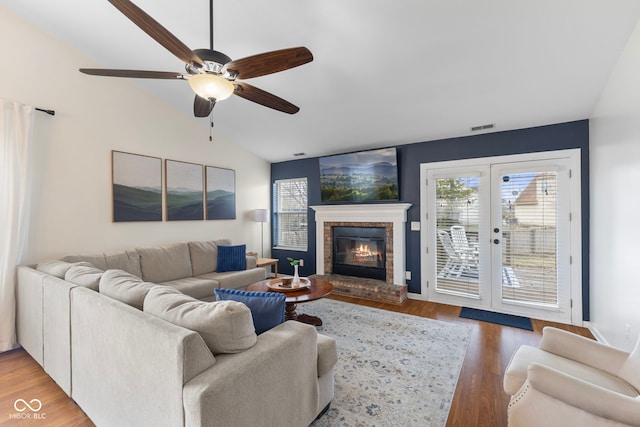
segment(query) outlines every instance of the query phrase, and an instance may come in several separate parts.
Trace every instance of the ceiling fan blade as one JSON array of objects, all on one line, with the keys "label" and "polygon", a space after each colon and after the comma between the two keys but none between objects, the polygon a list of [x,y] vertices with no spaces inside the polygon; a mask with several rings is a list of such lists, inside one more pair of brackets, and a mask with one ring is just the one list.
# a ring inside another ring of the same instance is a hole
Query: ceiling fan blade
[{"label": "ceiling fan blade", "polygon": [[194,105],[194,113],[195,117],[208,117],[215,105],[215,102],[203,98],[195,94]]},{"label": "ceiling fan blade", "polygon": [[204,65],[202,61],[196,54],[170,32],[149,15],[129,0],[107,0],[112,4],[140,28],[160,44],[185,63],[189,63],[193,62],[200,65]]},{"label": "ceiling fan blade", "polygon": [[78,70],[85,74],[99,76],[119,77],[136,78],[160,79],[181,80],[186,79],[186,76],[180,73],[174,72],[149,71],[135,70],[102,69],[101,69],[82,68]]},{"label": "ceiling fan blade", "polygon": [[243,79],[247,79],[261,76],[282,71],[299,66],[312,61],[313,57],[312,53],[305,47],[297,47],[268,52],[232,61],[226,64],[225,69],[228,71],[237,73],[236,78]]},{"label": "ceiling fan blade", "polygon": [[270,108],[290,114],[295,114],[301,109],[287,101],[272,94],[256,87],[243,82],[234,82],[236,87],[234,94],[248,100]]}]

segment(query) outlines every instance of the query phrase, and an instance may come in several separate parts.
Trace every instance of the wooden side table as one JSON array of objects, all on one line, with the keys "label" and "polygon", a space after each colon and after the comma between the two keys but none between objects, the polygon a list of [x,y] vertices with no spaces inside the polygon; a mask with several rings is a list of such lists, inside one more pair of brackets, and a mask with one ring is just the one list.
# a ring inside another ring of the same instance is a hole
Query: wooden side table
[{"label": "wooden side table", "polygon": [[278,259],[266,258],[257,258],[257,267],[262,267],[273,266],[274,268],[274,277],[278,277]]}]

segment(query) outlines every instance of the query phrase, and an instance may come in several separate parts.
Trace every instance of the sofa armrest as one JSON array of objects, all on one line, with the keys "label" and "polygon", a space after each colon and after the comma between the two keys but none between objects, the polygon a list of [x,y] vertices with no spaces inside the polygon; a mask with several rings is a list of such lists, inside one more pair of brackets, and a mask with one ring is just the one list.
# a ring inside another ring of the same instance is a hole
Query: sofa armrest
[{"label": "sofa armrest", "polygon": [[[573,425],[609,425],[612,421],[627,425],[640,426],[640,398],[634,398],[620,394],[592,384],[543,365],[533,363],[529,366],[528,371],[527,381],[519,392],[513,396],[509,405],[509,422],[518,425],[528,425],[565,426],[567,420],[571,420]],[[594,419],[598,420],[601,424],[592,423]]]},{"label": "sofa armrest", "polygon": [[247,270],[252,269],[257,267],[257,259],[255,256],[251,255],[247,255],[246,258],[246,268]]},{"label": "sofa armrest", "polygon": [[551,327],[544,327],[543,334],[539,347],[540,349],[557,355],[601,370],[617,376],[630,353],[603,344],[588,338],[559,329]]},{"label": "sofa armrest", "polygon": [[42,366],[44,363],[44,358],[43,351],[44,347],[43,334],[43,279],[48,275],[30,267],[24,266],[18,266],[16,276],[17,280],[16,287],[16,327],[18,343],[28,352],[30,356]]},{"label": "sofa armrest", "polygon": [[253,426],[264,425],[284,427],[308,426],[319,413],[317,382],[317,333],[314,327],[294,321],[288,321],[260,335],[256,345],[239,354],[216,355],[216,364],[191,380],[183,389],[186,426]]},{"label": "sofa armrest", "polygon": [[43,358],[43,368],[67,394],[71,396],[71,339],[70,316],[70,292],[78,286],[54,276],[45,276],[43,280],[43,347],[44,351]]},{"label": "sofa armrest", "polygon": [[332,370],[338,361],[338,357],[335,339],[322,334],[318,334],[317,344],[318,348],[318,378]]}]

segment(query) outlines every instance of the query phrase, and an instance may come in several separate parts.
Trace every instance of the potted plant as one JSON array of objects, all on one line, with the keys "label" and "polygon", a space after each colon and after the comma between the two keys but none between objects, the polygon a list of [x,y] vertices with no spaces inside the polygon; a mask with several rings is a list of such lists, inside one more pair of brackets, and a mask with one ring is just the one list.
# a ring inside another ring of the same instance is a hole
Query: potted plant
[{"label": "potted plant", "polygon": [[287,259],[292,267],[293,266],[294,270],[294,274],[292,282],[292,287],[296,288],[300,286],[300,279],[298,273],[298,269],[300,260],[298,259],[294,259],[290,257],[287,258]]}]

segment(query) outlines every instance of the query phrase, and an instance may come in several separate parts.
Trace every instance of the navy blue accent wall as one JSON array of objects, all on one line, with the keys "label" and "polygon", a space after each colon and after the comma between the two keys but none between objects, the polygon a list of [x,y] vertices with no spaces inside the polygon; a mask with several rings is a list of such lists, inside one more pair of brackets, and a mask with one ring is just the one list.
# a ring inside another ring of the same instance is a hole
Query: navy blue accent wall
[{"label": "navy blue accent wall", "polygon": [[[420,221],[420,163],[455,160],[579,148],[582,150],[581,168],[582,172],[582,234],[583,320],[589,320],[589,144],[589,128],[588,119],[573,122],[509,131],[455,138],[397,146],[399,174],[400,202],[413,204],[407,214],[406,244],[407,248],[406,269],[412,273],[412,280],[407,281],[410,293],[421,293],[420,248],[420,233],[410,230],[410,221]],[[304,177],[308,178],[309,206],[321,204],[320,197],[319,166],[318,157],[271,164],[271,180]],[[279,271],[285,273],[292,270],[285,258],[304,259],[304,267],[300,267],[300,275],[314,274],[316,268],[315,257],[316,235],[314,210],[309,209],[309,246],[307,252],[272,250],[272,257],[280,259]]]}]

